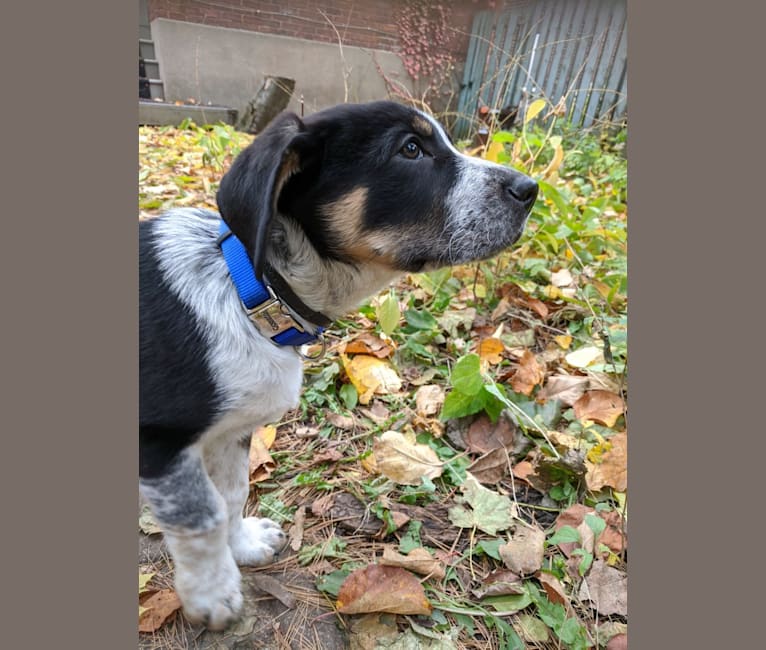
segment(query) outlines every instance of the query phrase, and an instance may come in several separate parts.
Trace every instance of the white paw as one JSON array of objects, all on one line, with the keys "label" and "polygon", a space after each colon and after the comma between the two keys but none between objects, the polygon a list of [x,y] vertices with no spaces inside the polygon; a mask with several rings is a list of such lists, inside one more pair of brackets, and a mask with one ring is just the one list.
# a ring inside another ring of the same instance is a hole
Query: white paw
[{"label": "white paw", "polygon": [[237,564],[251,566],[260,566],[269,564],[273,562],[286,543],[286,536],[277,523],[267,518],[250,517],[241,520],[240,525],[230,532],[230,545],[233,556]]},{"label": "white paw", "polygon": [[227,553],[224,560],[212,571],[176,571],[175,588],[183,605],[184,615],[193,623],[203,623],[211,630],[222,630],[238,619],[243,603],[243,598],[240,587],[241,575],[231,555]]}]

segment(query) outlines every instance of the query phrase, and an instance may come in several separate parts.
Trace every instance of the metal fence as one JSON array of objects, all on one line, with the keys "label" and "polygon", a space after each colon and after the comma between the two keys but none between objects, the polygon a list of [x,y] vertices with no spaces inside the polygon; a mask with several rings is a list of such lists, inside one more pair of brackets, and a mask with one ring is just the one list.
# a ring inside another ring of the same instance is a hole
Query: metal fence
[{"label": "metal fence", "polygon": [[576,127],[588,127],[600,122],[620,121],[627,113],[627,49],[626,0],[536,0],[523,7],[505,10],[501,12],[483,11],[475,14],[458,105],[458,116],[454,128],[456,137],[465,137],[475,128],[478,108],[483,105],[496,109],[520,106],[523,101],[543,97],[555,106],[561,102],[565,118]]}]

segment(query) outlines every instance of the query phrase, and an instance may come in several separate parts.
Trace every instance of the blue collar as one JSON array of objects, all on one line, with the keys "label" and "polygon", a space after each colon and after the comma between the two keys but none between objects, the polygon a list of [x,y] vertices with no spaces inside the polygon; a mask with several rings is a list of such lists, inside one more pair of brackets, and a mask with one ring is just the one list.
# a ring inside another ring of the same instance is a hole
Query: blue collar
[{"label": "blue collar", "polygon": [[243,244],[230,230],[225,222],[221,220],[217,242],[228,266],[231,277],[247,315],[261,333],[277,345],[296,347],[319,340],[324,328],[316,325],[313,332],[307,330],[293,315],[290,309],[275,293],[272,287],[257,278],[251,261]]}]

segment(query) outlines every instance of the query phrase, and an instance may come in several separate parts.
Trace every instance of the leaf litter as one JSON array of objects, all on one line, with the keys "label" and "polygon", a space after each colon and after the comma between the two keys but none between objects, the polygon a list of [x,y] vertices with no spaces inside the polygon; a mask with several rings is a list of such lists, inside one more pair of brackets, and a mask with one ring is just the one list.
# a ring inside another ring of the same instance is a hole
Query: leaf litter
[{"label": "leaf litter", "polygon": [[[607,349],[599,332],[624,333],[625,288],[612,280],[620,271],[626,208],[613,181],[605,185],[591,172],[591,199],[581,195],[565,160],[543,161],[548,170],[536,209],[549,216],[543,221],[534,214],[517,251],[485,263],[406,277],[327,331],[329,355],[306,364],[307,376],[300,407],[251,437],[251,498],[245,514],[276,517],[289,533],[289,546],[275,565],[243,574],[264,600],[284,609],[270,645],[298,639],[327,613],[337,611],[352,648],[588,647],[586,641],[616,648],[627,638],[627,516],[624,506],[627,487],[627,392],[624,344],[615,338]],[[140,128],[139,218],[150,218],[172,204],[215,208],[214,194],[224,168],[250,137],[235,133],[226,152],[210,150],[211,129]],[[175,609],[150,633],[141,634],[141,646],[188,647],[193,634]],[[153,571],[138,602],[163,591],[170,609],[173,605],[167,567],[159,560],[141,569]],[[441,416],[454,391],[465,390],[467,413],[455,419]],[[595,230],[587,201],[599,198],[609,204]],[[139,534],[158,538],[149,513],[143,512]],[[307,575],[316,589],[297,588],[287,575]],[[259,618],[247,615],[241,634],[254,634]],[[555,223],[565,221],[572,234],[560,240]],[[312,619],[300,618],[313,607]]]}]

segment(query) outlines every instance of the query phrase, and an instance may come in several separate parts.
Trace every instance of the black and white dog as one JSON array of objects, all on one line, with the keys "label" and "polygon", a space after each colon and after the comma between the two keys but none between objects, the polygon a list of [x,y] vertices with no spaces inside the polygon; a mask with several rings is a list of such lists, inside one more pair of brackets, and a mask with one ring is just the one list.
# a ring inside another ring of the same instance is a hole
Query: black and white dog
[{"label": "black and white dog", "polygon": [[251,433],[256,426],[275,422],[298,403],[303,371],[298,347],[319,337],[323,328],[400,275],[489,258],[519,239],[538,191],[537,183],[520,172],[458,153],[440,124],[422,112],[391,102],[335,106],[302,120],[292,113],[283,113],[238,156],[220,184],[217,198],[220,214],[200,209],[175,209],[140,224],[140,488],[165,536],[175,566],[176,588],[188,618],[219,630],[235,619],[243,603],[238,566],[270,564],[286,541],[279,525],[267,519],[242,517],[248,493],[248,452]]}]

